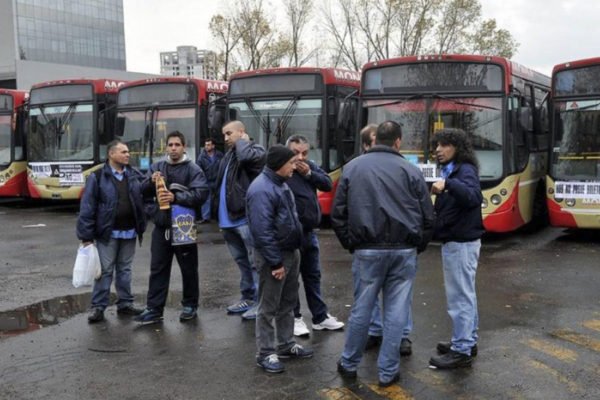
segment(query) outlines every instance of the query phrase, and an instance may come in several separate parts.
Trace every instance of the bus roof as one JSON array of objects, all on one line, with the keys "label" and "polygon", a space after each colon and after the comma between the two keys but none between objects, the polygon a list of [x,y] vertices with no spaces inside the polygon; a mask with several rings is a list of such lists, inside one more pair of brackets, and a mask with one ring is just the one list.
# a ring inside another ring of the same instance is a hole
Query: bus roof
[{"label": "bus roof", "polygon": [[355,87],[358,88],[360,84],[360,73],[355,71],[343,69],[335,68],[305,67],[281,67],[277,68],[263,69],[239,72],[231,75],[230,80],[250,77],[260,75],[296,74],[318,74],[322,76],[325,84],[335,84]]},{"label": "bus roof", "polygon": [[588,66],[600,65],[600,57],[593,57],[595,58],[590,58],[571,61],[555,65],[553,68],[552,72],[553,76],[554,74],[563,70],[580,68]]},{"label": "bus roof", "polygon": [[103,79],[88,79],[82,78],[80,79],[70,79],[51,81],[39,83],[32,86],[31,90],[55,86],[76,85],[91,84],[94,88],[95,94],[112,93],[116,94],[120,86],[124,85],[127,81],[102,78]]},{"label": "bus roof", "polygon": [[159,77],[155,78],[150,78],[127,82],[118,89],[123,89],[148,85],[175,83],[191,83],[197,86],[199,98],[204,100],[210,93],[221,94],[226,94],[228,89],[228,81],[208,80],[185,77]]},{"label": "bus roof", "polygon": [[16,108],[22,105],[28,97],[30,92],[21,90],[6,89],[0,88],[0,95],[8,95],[12,97],[14,102],[14,106],[12,107]]},{"label": "bus roof", "polygon": [[500,65],[506,71],[509,78],[508,82],[510,83],[510,75],[514,75],[525,80],[537,82],[545,86],[550,86],[550,78],[547,76],[503,57],[479,55],[451,54],[444,54],[440,55],[424,55],[400,57],[370,62],[364,65],[362,70],[363,74],[366,70],[400,64],[431,62],[455,62],[488,63]]}]

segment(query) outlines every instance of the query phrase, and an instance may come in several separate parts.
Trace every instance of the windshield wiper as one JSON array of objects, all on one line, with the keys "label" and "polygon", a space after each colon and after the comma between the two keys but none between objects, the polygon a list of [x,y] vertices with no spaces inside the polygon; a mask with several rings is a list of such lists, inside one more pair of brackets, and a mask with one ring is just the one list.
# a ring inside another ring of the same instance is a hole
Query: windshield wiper
[{"label": "windshield wiper", "polygon": [[254,107],[250,98],[246,97],[244,100],[256,121],[260,124],[261,128],[265,131],[266,137],[266,143],[268,147],[268,141],[271,135],[270,120],[269,116],[267,116],[267,120],[265,121],[262,117],[260,113],[258,113]]},{"label": "windshield wiper", "polygon": [[435,98],[446,100],[458,105],[462,105],[487,109],[497,111],[499,111],[499,109],[495,107],[480,104],[476,103],[469,103],[458,100],[455,98],[448,97],[441,95],[437,94],[433,94],[432,97]]},{"label": "windshield wiper", "polygon": [[404,103],[413,100],[421,98],[425,97],[424,96],[423,94],[417,94],[406,98],[390,101],[390,102],[374,104],[364,106],[364,108],[368,108],[384,106],[398,104]]},{"label": "windshield wiper", "polygon": [[71,120],[74,114],[74,111],[78,103],[74,102],[69,105],[67,109],[61,116],[59,122],[60,120],[60,126],[57,127],[57,134],[61,135],[64,134],[64,129],[66,126]]},{"label": "windshield wiper", "polygon": [[298,102],[299,96],[295,96],[290,102],[282,114],[282,117],[278,121],[276,133],[277,143],[281,143],[281,139],[283,135],[286,131],[290,121],[297,108],[297,104]]}]

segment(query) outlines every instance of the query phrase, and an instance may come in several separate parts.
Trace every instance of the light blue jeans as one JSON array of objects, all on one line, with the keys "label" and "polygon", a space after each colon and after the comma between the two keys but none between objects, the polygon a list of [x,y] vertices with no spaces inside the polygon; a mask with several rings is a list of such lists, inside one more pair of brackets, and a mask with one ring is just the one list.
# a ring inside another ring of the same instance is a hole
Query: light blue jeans
[{"label": "light blue jeans", "polygon": [[254,262],[253,248],[250,244],[250,231],[248,225],[245,224],[234,228],[223,228],[222,231],[229,250],[239,268],[241,276],[240,285],[241,296],[242,300],[249,300],[256,301],[258,293],[258,284],[259,280],[256,268],[253,264]]},{"label": "light blue jeans", "polygon": [[[379,298],[377,298],[376,303],[373,309],[371,320],[368,332],[370,336],[376,336],[380,337],[383,335],[383,331],[382,312]],[[412,308],[413,290],[411,285],[408,303],[408,320],[406,325],[403,329],[402,339],[408,339],[413,328]]]},{"label": "light blue jeans", "polygon": [[471,349],[478,341],[478,314],[475,282],[481,243],[480,239],[469,242],[448,242],[442,245],[441,251],[448,311],[453,327],[451,343],[451,349],[460,353],[470,355]]},{"label": "light blue jeans", "polygon": [[98,308],[104,310],[109,304],[109,298],[113,275],[115,275],[115,286],[118,299],[116,304],[118,308],[131,306],[134,300],[131,289],[132,264],[135,252],[136,239],[117,239],[111,238],[108,242],[96,241],[96,244],[102,268],[102,274],[100,279],[94,281],[91,304],[92,308]]},{"label": "light blue jeans", "polygon": [[342,366],[351,371],[355,371],[360,363],[368,335],[369,327],[375,303],[380,292],[382,292],[383,306],[383,339],[380,349],[378,359],[379,380],[383,382],[389,382],[399,371],[399,349],[403,331],[409,317],[409,301],[416,272],[417,256],[416,249],[363,249],[354,251],[352,270],[355,288],[354,297],[354,302],[348,324],[346,340],[341,359]]}]

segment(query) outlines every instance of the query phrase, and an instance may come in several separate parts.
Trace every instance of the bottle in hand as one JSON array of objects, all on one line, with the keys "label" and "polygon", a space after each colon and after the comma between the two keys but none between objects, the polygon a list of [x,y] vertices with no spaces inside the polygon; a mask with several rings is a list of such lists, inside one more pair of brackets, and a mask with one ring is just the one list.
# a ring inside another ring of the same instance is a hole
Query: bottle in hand
[{"label": "bottle in hand", "polygon": [[161,201],[161,194],[167,191],[168,191],[164,178],[160,176],[155,179],[156,190],[156,194],[158,201],[160,210],[166,210],[170,209],[170,203],[167,201]]}]

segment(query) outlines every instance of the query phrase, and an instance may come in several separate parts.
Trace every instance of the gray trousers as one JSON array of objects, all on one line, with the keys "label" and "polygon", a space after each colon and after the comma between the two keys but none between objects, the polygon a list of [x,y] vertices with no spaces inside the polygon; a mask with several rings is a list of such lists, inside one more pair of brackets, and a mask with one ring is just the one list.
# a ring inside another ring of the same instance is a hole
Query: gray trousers
[{"label": "gray trousers", "polygon": [[273,277],[271,268],[267,264],[257,249],[254,253],[255,257],[255,264],[259,272],[259,289],[258,293],[259,299],[256,322],[256,329],[257,359],[261,359],[276,352],[275,334],[277,334],[277,350],[282,351],[290,349],[295,343],[293,336],[294,322],[294,308],[298,299],[298,280],[300,256],[299,250],[283,252],[283,263],[286,273],[284,279],[278,280]]}]

